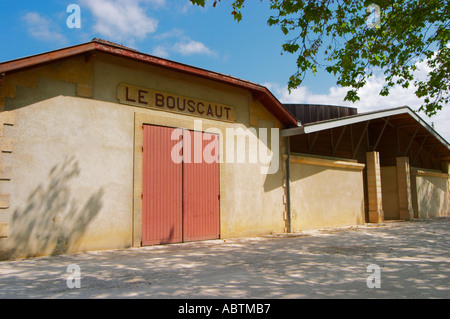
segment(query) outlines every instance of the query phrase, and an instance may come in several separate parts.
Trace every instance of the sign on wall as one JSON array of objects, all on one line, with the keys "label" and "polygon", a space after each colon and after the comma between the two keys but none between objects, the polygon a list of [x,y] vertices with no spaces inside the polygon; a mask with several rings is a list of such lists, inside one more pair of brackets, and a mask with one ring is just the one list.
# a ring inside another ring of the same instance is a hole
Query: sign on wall
[{"label": "sign on wall", "polygon": [[218,103],[202,100],[195,98],[182,96],[170,93],[162,92],[146,88],[139,87],[122,83],[118,85],[117,92],[117,98],[121,103],[135,106],[171,112],[217,120],[232,122],[236,121],[236,113],[234,107]]}]

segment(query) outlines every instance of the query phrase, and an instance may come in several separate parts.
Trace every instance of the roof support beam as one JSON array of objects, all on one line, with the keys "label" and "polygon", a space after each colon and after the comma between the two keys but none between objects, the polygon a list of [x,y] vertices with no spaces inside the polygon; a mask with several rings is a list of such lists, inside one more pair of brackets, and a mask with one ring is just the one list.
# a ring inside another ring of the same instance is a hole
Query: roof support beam
[{"label": "roof support beam", "polygon": [[383,136],[383,134],[386,128],[389,123],[389,121],[390,117],[388,117],[385,121],[385,123],[381,132],[377,140],[373,149],[374,152],[377,148],[382,136]]},{"label": "roof support beam", "polygon": [[321,131],[319,131],[315,133],[312,143],[309,146],[309,153],[311,153],[315,143],[316,143],[318,136],[320,132]]},{"label": "roof support beam", "polygon": [[449,154],[446,152],[435,152],[434,155],[435,157],[440,158],[444,157],[445,156]]},{"label": "roof support beam", "polygon": [[357,153],[364,138],[368,129],[370,122],[370,120],[369,119],[366,123],[365,127],[362,133],[358,143],[353,153],[352,159],[353,158],[355,158],[356,154]]},{"label": "roof support beam", "polygon": [[331,148],[331,152],[333,151],[334,147],[334,139],[333,132],[333,128],[331,128],[330,131],[330,136]]},{"label": "roof support beam", "polygon": [[432,155],[432,153],[435,147],[435,146],[434,144],[431,148],[431,150],[430,150],[426,159],[426,161],[429,161]]},{"label": "roof support beam", "polygon": [[415,127],[418,125],[416,124],[410,124],[408,125],[398,126],[399,129],[403,129]]},{"label": "roof support beam", "polygon": [[417,125],[416,129],[412,137],[406,150],[404,154],[404,156],[407,156],[408,153],[416,136],[418,131],[420,127],[420,125]]},{"label": "roof support beam", "polygon": [[334,156],[336,151],[337,151],[337,150],[342,139],[344,134],[347,127],[348,126],[344,126],[339,137],[337,142],[332,151],[332,156]]},{"label": "roof support beam", "polygon": [[413,164],[417,158],[419,154],[420,154],[427,139],[427,136],[425,136],[421,144],[419,149],[411,162],[411,165],[413,165]]},{"label": "roof support beam", "polygon": [[[385,119],[386,118],[382,118],[385,122],[389,122],[390,116]],[[392,123],[388,123],[389,126],[393,128],[395,128],[395,127]]]},{"label": "roof support beam", "polygon": [[350,135],[351,149],[352,155],[354,150],[353,135],[353,125],[350,125]]},{"label": "roof support beam", "polygon": [[433,147],[443,145],[440,143],[431,143],[426,145],[428,148],[428,146],[432,146]]}]

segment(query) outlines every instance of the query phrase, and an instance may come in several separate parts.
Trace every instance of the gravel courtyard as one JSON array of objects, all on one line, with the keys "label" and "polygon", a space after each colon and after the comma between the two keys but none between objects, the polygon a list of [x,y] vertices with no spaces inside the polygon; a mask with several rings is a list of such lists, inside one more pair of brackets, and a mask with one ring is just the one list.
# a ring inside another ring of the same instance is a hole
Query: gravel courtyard
[{"label": "gravel courtyard", "polygon": [[[404,222],[387,222],[383,224],[310,231],[289,235],[269,236],[231,240],[219,240],[108,251],[0,262],[0,299],[31,298],[189,298],[242,298],[246,299],[261,298],[269,299],[300,298],[450,298],[450,217]],[[68,271],[69,265],[75,265],[76,273]]]}]

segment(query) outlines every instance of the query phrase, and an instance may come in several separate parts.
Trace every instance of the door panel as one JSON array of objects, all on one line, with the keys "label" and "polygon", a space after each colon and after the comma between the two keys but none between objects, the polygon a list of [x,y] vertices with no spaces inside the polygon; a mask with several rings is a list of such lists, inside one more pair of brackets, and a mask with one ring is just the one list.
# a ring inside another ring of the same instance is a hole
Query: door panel
[{"label": "door panel", "polygon": [[[190,162],[185,162],[183,168],[183,241],[189,241],[213,239],[219,238],[220,223],[219,216],[219,153],[219,140],[217,135],[206,133],[189,131],[185,131],[185,139],[190,140],[190,143],[184,143],[186,152],[190,150]],[[201,163],[195,163],[200,159]]]},{"label": "door panel", "polygon": [[173,148],[179,141],[171,141],[171,134],[176,129],[172,128],[144,125],[143,175],[143,205],[142,224],[143,230],[142,239],[143,245],[149,245],[182,242],[182,164],[173,162],[170,155]]}]

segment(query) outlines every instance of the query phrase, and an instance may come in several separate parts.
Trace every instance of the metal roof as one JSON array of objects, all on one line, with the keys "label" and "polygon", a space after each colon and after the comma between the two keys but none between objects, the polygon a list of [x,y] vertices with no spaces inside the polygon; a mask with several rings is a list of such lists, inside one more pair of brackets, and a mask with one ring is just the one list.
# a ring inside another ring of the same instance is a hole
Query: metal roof
[{"label": "metal roof", "polygon": [[379,119],[388,118],[390,119],[390,123],[395,123],[395,125],[403,127],[411,127],[410,135],[414,137],[418,134],[419,128],[421,131],[420,135],[427,134],[435,139],[443,148],[443,152],[440,157],[444,160],[450,160],[450,144],[429,125],[415,112],[407,106],[400,107],[365,113],[339,118],[310,123],[294,128],[282,129],[281,136],[286,137],[313,133],[359,123],[371,121]]},{"label": "metal roof", "polygon": [[300,123],[305,125],[309,123],[327,120],[340,118],[354,115],[358,114],[358,110],[354,107],[340,106],[336,105],[322,104],[284,103],[283,105],[293,114]]}]

